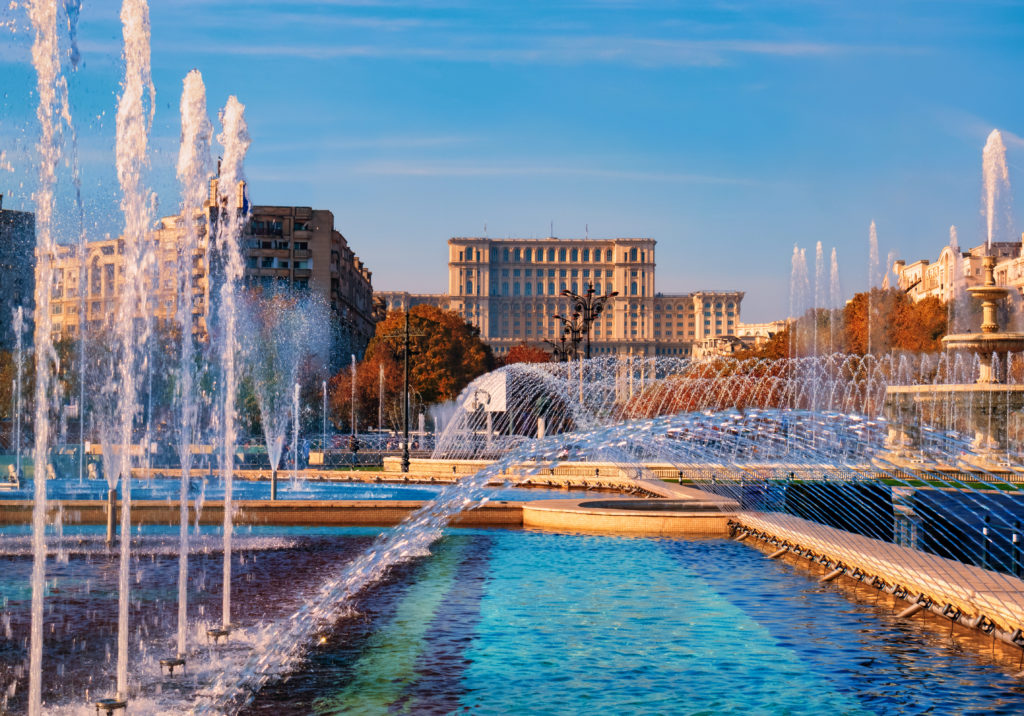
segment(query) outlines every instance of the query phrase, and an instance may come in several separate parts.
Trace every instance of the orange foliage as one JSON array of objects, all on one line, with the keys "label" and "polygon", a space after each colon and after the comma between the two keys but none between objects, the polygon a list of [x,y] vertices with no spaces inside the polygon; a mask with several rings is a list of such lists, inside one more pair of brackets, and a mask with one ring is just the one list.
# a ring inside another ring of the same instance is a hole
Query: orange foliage
[{"label": "orange foliage", "polygon": [[[422,406],[455,399],[464,387],[475,378],[493,368],[493,357],[489,347],[480,341],[478,330],[464,321],[460,314],[421,304],[410,309],[410,398],[412,414],[419,412]],[[401,421],[402,410],[404,325],[405,313],[396,311],[390,313],[377,324],[375,335],[370,341],[365,358],[357,367],[355,376],[357,425],[376,425],[380,398],[380,368],[384,367],[384,424],[395,428]],[[329,389],[330,415],[336,426],[348,426],[351,420],[352,370],[347,367],[331,378]]]},{"label": "orange foliage", "polygon": [[868,352],[869,325],[871,354],[885,353],[891,350],[923,352],[934,352],[942,349],[941,340],[947,329],[947,311],[945,305],[937,299],[931,297],[915,302],[899,289],[875,289],[868,293],[857,293],[844,309],[845,337],[847,349],[851,353],[863,354]]},{"label": "orange foliage", "polygon": [[786,403],[785,387],[790,383],[788,372],[792,370],[792,364],[786,361],[751,359],[741,360],[719,359],[691,364],[679,374],[662,380],[630,399],[625,409],[625,416],[629,418],[643,418],[691,411],[778,407]]},{"label": "orange foliage", "polygon": [[510,348],[503,361],[504,365],[510,365],[516,363],[543,363],[550,362],[552,358],[550,353],[538,347],[530,345],[526,343],[521,343]]}]

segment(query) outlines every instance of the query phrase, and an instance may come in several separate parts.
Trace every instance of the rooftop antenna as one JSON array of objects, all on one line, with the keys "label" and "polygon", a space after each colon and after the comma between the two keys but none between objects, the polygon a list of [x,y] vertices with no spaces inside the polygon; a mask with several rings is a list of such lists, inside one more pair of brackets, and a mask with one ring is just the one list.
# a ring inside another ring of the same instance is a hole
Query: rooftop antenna
[{"label": "rooftop antenna", "polygon": [[589,238],[589,225],[587,224],[585,224],[585,236],[588,240]]},{"label": "rooftop antenna", "polygon": [[554,238],[553,224],[553,219],[550,223],[550,232],[549,236],[552,238]]},{"label": "rooftop antenna", "polygon": [[484,236],[486,239],[487,235],[487,224],[485,221],[484,226]]}]

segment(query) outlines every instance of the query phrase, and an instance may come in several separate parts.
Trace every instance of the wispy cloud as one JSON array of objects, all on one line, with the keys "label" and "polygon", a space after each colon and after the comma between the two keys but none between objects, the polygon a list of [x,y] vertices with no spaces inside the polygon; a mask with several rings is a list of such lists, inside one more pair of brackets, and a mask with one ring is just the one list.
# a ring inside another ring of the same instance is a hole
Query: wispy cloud
[{"label": "wispy cloud", "polygon": [[758,183],[751,179],[680,172],[643,171],[574,166],[559,166],[523,164],[482,164],[453,162],[385,161],[381,160],[358,164],[352,167],[353,172],[362,174],[415,177],[491,177],[514,176],[569,176],[630,181],[670,182],[704,184],[725,184],[748,185]]},{"label": "wispy cloud", "polygon": [[392,135],[385,136],[354,138],[350,139],[330,137],[326,138],[320,137],[305,139],[298,138],[278,142],[272,139],[260,145],[262,150],[283,151],[294,151],[303,149],[314,148],[321,152],[333,150],[361,150],[428,149],[464,145],[479,141],[479,137],[472,135]]},{"label": "wispy cloud", "polygon": [[262,56],[316,60],[348,58],[397,59],[430,59],[439,61],[528,64],[564,64],[609,63],[642,66],[693,66],[710,67],[728,64],[739,56],[769,56],[789,58],[819,58],[830,55],[884,53],[903,54],[922,51],[914,48],[858,45],[803,41],[783,41],[736,39],[708,40],[682,40],[602,36],[562,36],[522,39],[497,36],[462,38],[445,45],[372,43],[351,44],[301,43],[263,43],[182,45],[176,44],[158,48],[162,52],[177,52],[237,56]]},{"label": "wispy cloud", "polygon": [[976,141],[980,150],[989,134],[995,129],[999,129],[1005,145],[1024,149],[1024,138],[1017,134],[987,119],[973,113],[956,108],[940,108],[937,114],[940,125],[944,126],[950,133],[956,136],[966,137]]}]

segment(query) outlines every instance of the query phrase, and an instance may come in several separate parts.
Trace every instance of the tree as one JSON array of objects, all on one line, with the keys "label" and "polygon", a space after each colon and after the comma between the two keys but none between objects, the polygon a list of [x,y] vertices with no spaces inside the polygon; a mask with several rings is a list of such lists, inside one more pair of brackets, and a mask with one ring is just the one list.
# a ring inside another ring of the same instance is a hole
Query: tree
[{"label": "tree", "polygon": [[[478,329],[465,322],[459,314],[427,305],[420,305],[410,309],[410,409],[413,416],[429,405],[452,400],[475,378],[493,368],[494,359],[490,349],[480,340]],[[375,335],[368,345],[365,358],[357,367],[353,378],[351,367],[346,367],[331,378],[329,385],[329,419],[338,428],[350,428],[352,385],[355,380],[357,424],[362,425],[376,425],[379,407],[380,373],[382,366],[385,374],[383,402],[384,423],[395,430],[402,425],[403,354],[405,312],[394,311],[377,324]]]},{"label": "tree", "polygon": [[859,354],[871,353],[876,354],[896,350],[931,352],[942,350],[941,339],[947,328],[947,309],[941,301],[931,297],[915,302],[899,289],[876,289],[856,294],[844,309],[845,340],[849,352]]},{"label": "tree", "polygon": [[[423,334],[411,338],[410,386],[418,392],[424,405],[454,400],[465,386],[478,376],[494,368],[494,359],[490,348],[480,340],[478,329],[464,321],[460,314],[428,305],[418,305],[409,310],[411,333]],[[367,358],[371,359],[384,354],[392,356],[397,360],[402,354],[405,313],[392,311],[377,327],[376,332],[367,349]]]},{"label": "tree", "polygon": [[532,346],[524,342],[510,348],[503,361],[503,365],[509,365],[517,363],[543,363],[550,362],[552,358],[550,353],[536,346]]}]

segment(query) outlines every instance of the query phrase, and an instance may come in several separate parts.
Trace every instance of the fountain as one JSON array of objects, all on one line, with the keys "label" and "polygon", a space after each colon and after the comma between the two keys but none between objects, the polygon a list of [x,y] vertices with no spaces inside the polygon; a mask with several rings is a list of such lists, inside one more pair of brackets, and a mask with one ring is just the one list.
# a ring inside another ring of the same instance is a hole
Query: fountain
[{"label": "fountain", "polygon": [[195,358],[193,328],[194,263],[202,260],[200,245],[200,223],[208,218],[202,210],[210,164],[210,149],[212,126],[207,115],[205,87],[199,70],[192,70],[184,80],[180,105],[181,111],[182,135],[177,170],[182,189],[182,215],[186,224],[183,242],[178,251],[177,274],[180,295],[184,297],[178,301],[176,319],[180,333],[179,390],[178,398],[179,412],[178,452],[180,465],[179,516],[178,625],[175,655],[164,659],[161,664],[172,674],[175,667],[184,667],[187,651],[188,613],[187,606],[188,584],[188,492],[190,481],[194,440],[198,418],[198,403],[195,388]]},{"label": "fountain", "polygon": [[[1024,409],[1024,387],[1011,384],[1011,355],[1024,350],[1024,333],[1001,331],[998,319],[999,302],[1011,295],[1010,289],[996,285],[994,274],[996,259],[992,252],[993,237],[998,224],[999,198],[1008,191],[1008,173],[1003,142],[997,129],[990,134],[983,153],[984,203],[987,231],[985,255],[982,262],[983,278],[982,284],[965,288],[968,295],[979,303],[981,310],[980,332],[956,333],[945,336],[942,341],[947,351],[978,357],[978,371],[975,383],[916,386],[889,386],[886,396],[886,414],[890,421],[887,459],[906,465],[921,464],[929,458],[921,453],[919,433],[922,412],[935,413],[939,406],[950,408],[965,419],[974,436],[970,453],[963,461],[966,465],[942,465],[934,468],[944,470],[968,469],[1007,473],[1015,456],[1009,453],[1007,438],[1009,416]],[[955,229],[951,228],[951,245],[956,243]]]},{"label": "fountain", "polygon": [[330,321],[326,307],[323,302],[312,297],[283,291],[247,295],[243,302],[243,324],[247,333],[258,337],[255,343],[260,349],[246,353],[247,374],[256,397],[271,474],[271,500],[277,499],[277,479],[290,413],[293,417],[293,456],[297,453],[298,421],[298,379],[304,362],[325,361],[328,354],[328,337],[317,327]]},{"label": "fountain", "polygon": [[[887,459],[892,458],[903,464],[919,464],[928,458],[921,453],[919,434],[920,414],[923,409],[933,412],[940,406],[948,406],[967,419],[974,434],[971,455],[967,460],[973,468],[1005,472],[1008,467],[1007,416],[1024,410],[1024,386],[1008,384],[1010,355],[1024,350],[1024,333],[1002,332],[997,321],[998,301],[1009,295],[1009,289],[995,285],[993,274],[996,259],[990,255],[983,259],[984,280],[982,285],[966,288],[967,292],[980,303],[982,311],[981,332],[951,334],[943,338],[943,344],[950,351],[976,354],[978,358],[978,375],[975,383],[967,384],[889,386],[886,397],[886,414],[891,423]],[[941,469],[960,469],[951,465]]]},{"label": "fountain", "polygon": [[[201,77],[190,72],[182,95],[182,219],[190,227],[175,274],[188,295],[192,259],[212,254],[216,309],[207,363],[219,363],[208,390],[201,389],[186,302],[175,315],[182,333],[177,403],[178,503],[159,507],[177,513],[178,541],[147,524],[132,528],[132,456],[147,455],[155,416],[139,406],[143,375],[152,377],[148,321],[135,321],[147,304],[143,289],[154,274],[148,242],[150,197],[143,178],[153,88],[149,80],[147,6],[140,0],[125,0],[125,85],[118,112],[118,168],[124,199],[127,288],[119,309],[114,368],[105,388],[103,466],[109,485],[108,534],[113,542],[118,479],[122,490],[114,696],[97,699],[87,689],[104,690],[106,677],[82,677],[80,648],[92,669],[102,670],[106,645],[73,640],[54,650],[49,693],[73,710],[84,699],[106,714],[131,706],[144,713],[237,711],[268,685],[314,664],[306,656],[323,647],[361,599],[372,600],[424,564],[470,591],[487,583],[470,560],[455,567],[439,558],[465,535],[437,544],[456,514],[489,501],[488,485],[547,479],[554,490],[573,482],[632,494],[632,498],[573,499],[577,513],[651,513],[666,521],[682,510],[722,526],[732,516],[735,529],[779,558],[822,564],[827,584],[860,581],[869,570],[877,589],[926,613],[932,601],[951,625],[968,623],[1011,643],[1022,642],[1020,509],[1007,489],[1024,474],[1014,456],[1020,441],[1007,424],[1022,395],[1012,367],[1024,336],[999,332],[994,310],[1005,291],[994,285],[994,259],[987,259],[985,283],[972,289],[985,314],[980,333],[948,336],[946,357],[820,355],[814,335],[815,356],[787,361],[686,360],[637,356],[598,358],[573,366],[517,365],[478,379],[453,406],[433,455],[447,475],[461,475],[399,525],[374,537],[341,535],[355,545],[346,553],[281,540],[266,551],[281,551],[265,613],[250,609],[249,598],[235,604],[248,628],[236,629],[232,619],[232,579],[257,575],[234,522],[237,397],[243,374],[254,384],[272,468],[272,498],[291,405],[295,464],[299,457],[297,372],[304,354],[316,353],[327,317],[292,295],[281,300],[295,312],[275,311],[271,328],[248,328],[265,339],[244,360],[238,338],[249,307],[239,293],[240,250],[247,205],[242,170],[248,143],[242,104],[232,97],[222,113],[224,160],[199,224],[200,193],[210,142]],[[74,625],[74,619],[43,621],[48,548],[82,560],[59,574],[87,575],[108,553],[67,522],[68,513],[58,509],[56,541],[46,539],[51,350],[47,321],[37,320],[35,453],[30,628],[4,621],[12,645],[26,632],[30,643],[27,710],[42,712],[43,636]],[[43,132],[40,204],[40,316],[51,289],[52,170],[58,159],[53,110],[58,104],[54,8],[33,4]],[[188,535],[188,493],[193,436],[202,432],[201,403],[217,406],[208,422],[224,485],[222,535]],[[197,589],[195,611],[202,617],[220,600],[220,623],[206,631],[213,641],[233,634],[231,647],[189,656],[189,678],[163,679],[159,666],[172,673],[188,655],[187,580],[191,554],[201,583],[222,559],[221,594]],[[103,589],[50,603],[86,621],[96,605],[112,607],[113,570],[107,571]],[[811,308],[806,253],[794,250],[793,308]],[[740,549],[723,540],[695,546],[697,566],[709,567],[713,550],[731,560]],[[728,589],[716,597],[681,600],[702,617],[684,619],[698,628]],[[815,252],[814,303],[824,300],[825,265],[820,243]],[[543,562],[531,551],[527,564],[560,575],[579,563]],[[977,351],[979,382],[939,384],[941,377],[972,372]],[[14,556],[28,555],[27,543],[5,534],[0,546]],[[568,612],[576,629],[583,622],[563,603],[534,616],[539,620]],[[848,569],[838,555],[870,555],[871,563]],[[485,536],[487,544],[513,533],[533,540],[538,534],[501,530]],[[904,500],[922,479],[943,486]],[[683,548],[668,540],[656,544],[660,557]],[[752,633],[760,624],[730,631],[726,620],[713,633]],[[622,619],[629,626],[652,622],[649,612]],[[684,633],[678,643],[702,644],[700,631]],[[459,621],[456,610],[436,622],[439,630]],[[480,395],[496,396],[498,384],[504,397],[482,409]],[[61,691],[65,669],[77,670],[69,690]],[[177,609],[166,587],[177,572]],[[622,608],[644,606],[642,597],[619,600]],[[624,583],[620,575],[602,575],[601,585]],[[393,623],[429,625],[404,614]],[[658,571],[679,576],[670,559]],[[739,571],[760,560],[738,558]],[[173,655],[166,654],[171,635],[178,637]],[[938,604],[939,593],[963,597]],[[438,466],[417,459],[416,471]],[[552,507],[522,508],[535,516]],[[601,556],[589,568],[616,561]],[[833,251],[833,288],[839,290]]]},{"label": "fountain", "polygon": [[23,359],[24,308],[19,305],[14,313],[13,326],[16,337],[16,349],[15,356],[16,364],[14,392],[15,426],[14,438],[16,458],[13,480],[19,480],[22,475],[22,446],[21,425],[22,403]]}]

